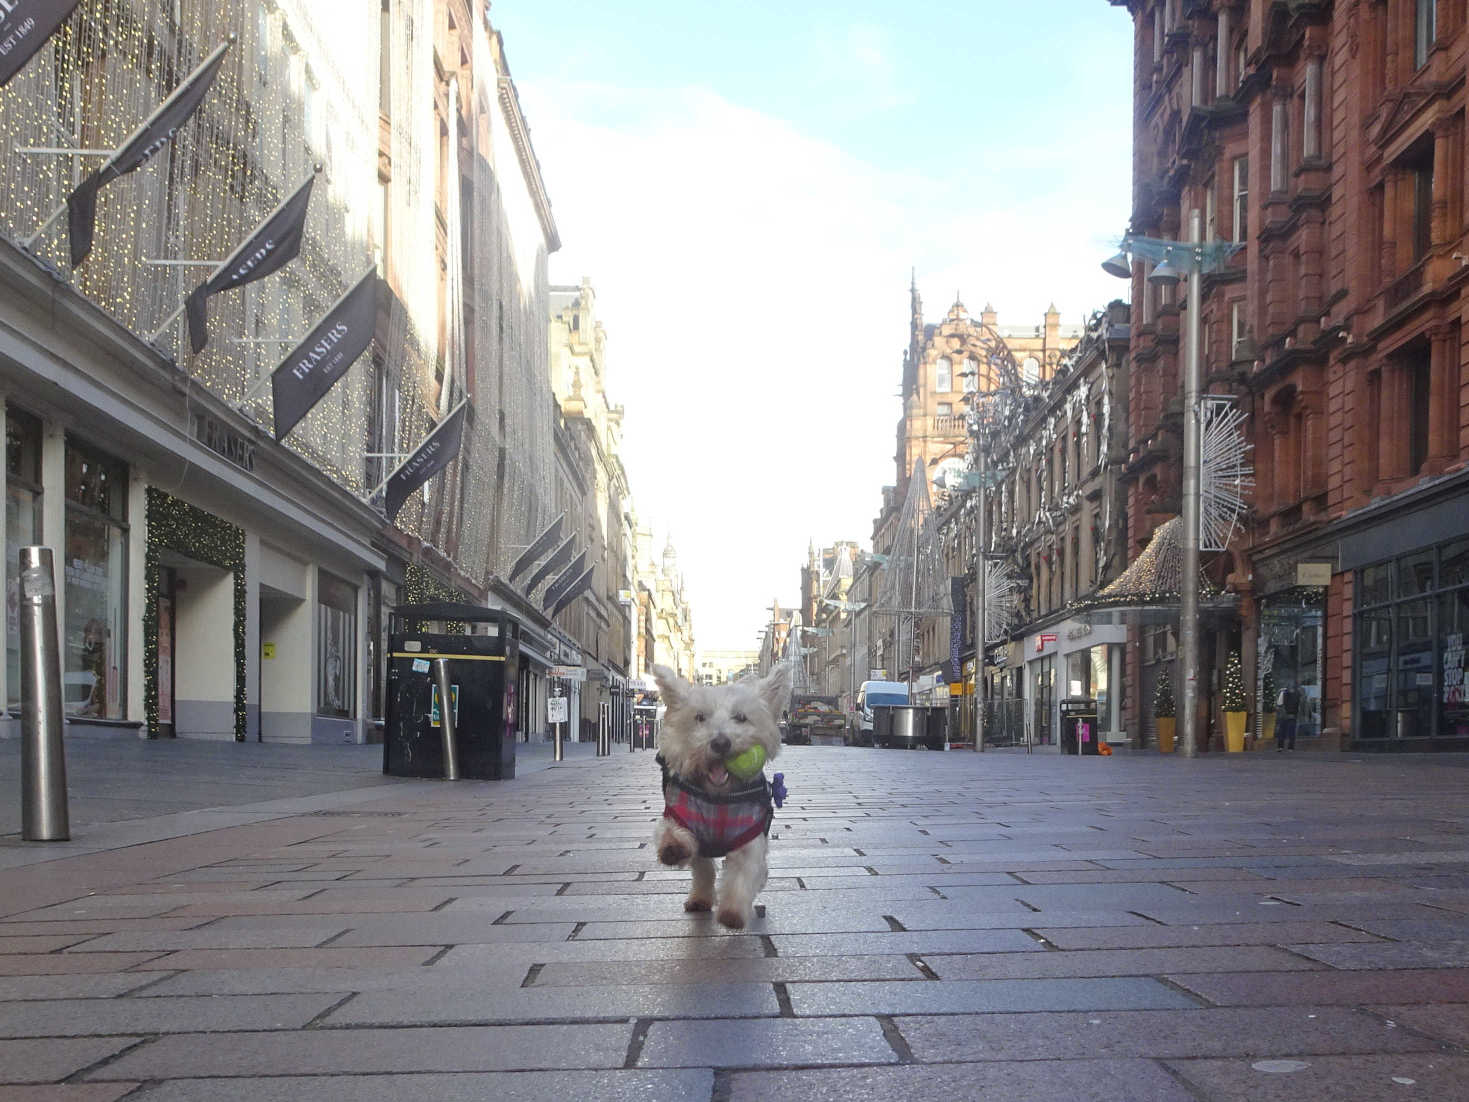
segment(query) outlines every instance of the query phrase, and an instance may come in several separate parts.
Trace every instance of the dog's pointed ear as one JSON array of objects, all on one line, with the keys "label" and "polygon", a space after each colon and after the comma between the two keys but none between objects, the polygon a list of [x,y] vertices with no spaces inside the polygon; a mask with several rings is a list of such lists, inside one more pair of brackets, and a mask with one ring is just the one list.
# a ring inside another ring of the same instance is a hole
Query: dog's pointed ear
[{"label": "dog's pointed ear", "polygon": [[782,712],[788,709],[791,691],[792,671],[789,662],[782,662],[772,668],[771,672],[755,686],[758,694],[772,716],[778,720]]},{"label": "dog's pointed ear", "polygon": [[651,670],[660,693],[661,701],[672,709],[682,703],[686,696],[690,686],[675,670],[662,665],[654,665]]}]

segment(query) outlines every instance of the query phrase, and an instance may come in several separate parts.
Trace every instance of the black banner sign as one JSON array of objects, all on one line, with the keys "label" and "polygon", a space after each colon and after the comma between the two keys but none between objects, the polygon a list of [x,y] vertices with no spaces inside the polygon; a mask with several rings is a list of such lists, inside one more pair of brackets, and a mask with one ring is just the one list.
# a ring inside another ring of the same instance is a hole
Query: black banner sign
[{"label": "black banner sign", "polygon": [[510,570],[507,580],[512,581],[544,554],[551,549],[559,537],[565,517],[564,513],[554,520],[517,559]]},{"label": "black banner sign", "polygon": [[240,287],[271,274],[295,258],[300,251],[311,193],[315,178],[314,174],[295,193],[282,202],[230,256],[202,283],[189,295],[186,305],[192,350],[197,355],[208,341],[206,302],[209,296],[227,290]]},{"label": "black banner sign", "polygon": [[375,330],[377,309],[377,278],[375,272],[369,272],[332,307],[326,315],[274,371],[271,378],[274,415],[274,436],[278,441],[284,438],[345,373],[370,343]]},{"label": "black banner sign", "polygon": [[587,555],[587,551],[583,550],[572,563],[547,589],[543,595],[542,602],[543,610],[549,608],[560,599],[585,567]]},{"label": "black banner sign", "polygon": [[575,539],[574,535],[565,540],[557,549],[535,572],[525,586],[524,592],[528,596],[553,572],[566,565],[570,560],[574,549]]},{"label": "black banner sign", "polygon": [[86,259],[93,244],[97,195],[102,186],[143,166],[169,144],[200,103],[211,86],[230,43],[220,45],[169,97],[100,168],[81,182],[67,199],[71,262],[74,268]]},{"label": "black banner sign", "polygon": [[557,601],[550,614],[552,618],[558,615],[590,586],[594,574],[595,566],[587,568],[583,574],[575,580]]},{"label": "black banner sign", "polygon": [[951,631],[948,679],[949,683],[960,683],[963,679],[963,668],[962,657],[968,607],[966,595],[966,578],[962,576],[951,576]]},{"label": "black banner sign", "polygon": [[0,0],[0,87],[2,87],[23,68],[34,54],[44,45],[78,5],[78,0]]},{"label": "black banner sign", "polygon": [[464,422],[468,404],[467,400],[460,403],[429,435],[414,453],[395,470],[386,484],[385,497],[385,511],[387,519],[391,522],[409,496],[436,474],[447,466],[458,453],[462,442]]}]

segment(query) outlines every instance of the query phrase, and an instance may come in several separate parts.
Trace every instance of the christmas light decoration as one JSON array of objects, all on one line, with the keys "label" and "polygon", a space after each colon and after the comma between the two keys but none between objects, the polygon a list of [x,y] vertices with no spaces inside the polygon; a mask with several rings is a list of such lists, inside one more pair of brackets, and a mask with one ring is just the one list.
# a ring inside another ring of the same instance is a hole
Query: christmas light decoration
[{"label": "christmas light decoration", "polygon": [[1231,652],[1227,658],[1221,691],[1221,699],[1223,710],[1227,712],[1242,712],[1248,710],[1248,697],[1244,683],[1241,658],[1238,652]]},{"label": "christmas light decoration", "polygon": [[1237,524],[1246,509],[1245,496],[1255,483],[1253,467],[1246,462],[1246,456],[1253,446],[1246,438],[1243,427],[1247,417],[1228,396],[1205,396],[1201,401],[1201,468],[1200,549],[1206,551],[1222,551],[1226,549]]},{"label": "christmas light decoration", "polygon": [[1176,710],[1176,703],[1171,679],[1166,668],[1160,670],[1154,692],[1153,709],[1155,718],[1171,718],[1175,716]]},{"label": "christmas light decoration", "polygon": [[173,552],[232,573],[233,586],[234,714],[236,742],[246,740],[246,606],[245,537],[243,529],[150,485],[146,492],[146,516],[147,534],[143,620],[144,650],[143,658],[145,719],[149,738],[160,734],[158,710],[158,583],[163,552]]}]

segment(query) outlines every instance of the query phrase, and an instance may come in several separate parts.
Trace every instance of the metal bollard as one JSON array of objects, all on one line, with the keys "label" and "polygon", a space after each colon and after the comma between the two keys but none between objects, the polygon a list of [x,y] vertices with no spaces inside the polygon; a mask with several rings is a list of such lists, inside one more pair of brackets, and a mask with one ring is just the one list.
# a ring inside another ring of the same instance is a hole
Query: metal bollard
[{"label": "metal bollard", "polygon": [[560,721],[554,724],[554,749],[553,760],[560,763],[564,758],[564,744],[563,725]]},{"label": "metal bollard", "polygon": [[446,780],[456,781],[460,778],[453,704],[448,668],[448,660],[444,658],[436,658],[432,660],[434,678],[438,693],[440,705],[440,716],[444,755],[444,774]]},{"label": "metal bollard", "polygon": [[70,839],[63,731],[62,683],[57,630],[52,550],[46,546],[26,546],[19,550],[19,622],[21,653],[22,796],[23,840],[64,841]]},{"label": "metal bollard", "polygon": [[609,708],[605,705],[600,705],[598,716],[598,735],[597,756],[609,756],[611,751],[610,736],[610,719]]}]

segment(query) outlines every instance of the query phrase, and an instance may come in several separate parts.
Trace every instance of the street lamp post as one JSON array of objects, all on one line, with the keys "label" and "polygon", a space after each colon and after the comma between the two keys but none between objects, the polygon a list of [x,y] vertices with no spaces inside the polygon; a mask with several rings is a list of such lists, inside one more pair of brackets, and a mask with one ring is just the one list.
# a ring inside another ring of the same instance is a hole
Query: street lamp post
[{"label": "street lamp post", "polygon": [[985,652],[987,639],[986,622],[986,548],[987,544],[986,491],[986,452],[983,439],[976,437],[976,461],[978,480],[976,495],[976,535],[975,568],[976,608],[974,631],[976,650],[974,702],[976,719],[975,732],[975,752],[984,751],[986,678],[985,673]]},{"label": "street lamp post", "polygon": [[1147,278],[1156,285],[1176,286],[1181,273],[1188,276],[1184,373],[1184,428],[1182,478],[1182,577],[1180,583],[1179,645],[1183,667],[1180,736],[1182,756],[1193,757],[1198,753],[1197,718],[1199,660],[1198,627],[1201,485],[1201,456],[1200,393],[1202,388],[1201,309],[1203,275],[1223,265],[1242,245],[1202,239],[1200,210],[1193,208],[1189,217],[1189,241],[1185,243],[1130,235],[1125,236],[1121,252],[1101,266],[1111,274],[1131,278],[1132,270],[1128,255],[1162,261]]}]

